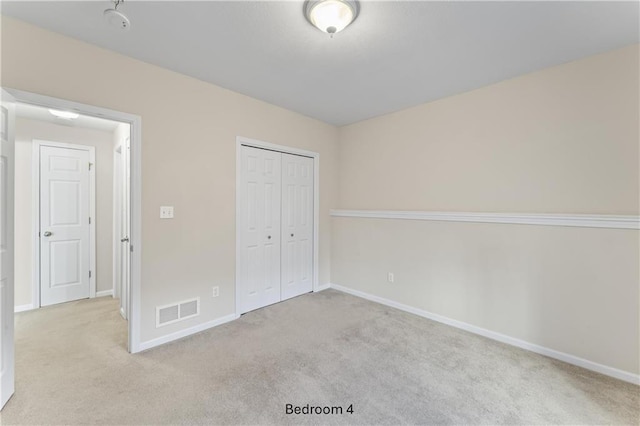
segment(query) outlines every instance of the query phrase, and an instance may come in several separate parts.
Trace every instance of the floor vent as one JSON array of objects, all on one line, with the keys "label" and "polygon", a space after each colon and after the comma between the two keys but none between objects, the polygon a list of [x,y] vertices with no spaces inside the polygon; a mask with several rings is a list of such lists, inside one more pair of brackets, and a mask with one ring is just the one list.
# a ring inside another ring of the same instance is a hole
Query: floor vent
[{"label": "floor vent", "polygon": [[184,301],[174,304],[156,307],[156,327],[160,327],[199,315],[200,302],[199,298]]}]

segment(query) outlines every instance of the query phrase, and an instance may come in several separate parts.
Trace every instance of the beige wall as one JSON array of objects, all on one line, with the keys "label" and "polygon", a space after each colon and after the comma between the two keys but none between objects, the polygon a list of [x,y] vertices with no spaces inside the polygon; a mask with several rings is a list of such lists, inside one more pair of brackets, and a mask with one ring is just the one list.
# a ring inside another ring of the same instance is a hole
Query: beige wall
[{"label": "beige wall", "polygon": [[[2,16],[2,85],[9,87],[131,113],[142,116],[142,192],[142,301],[141,338],[143,342],[176,331],[231,314],[235,311],[235,140],[238,135],[313,151],[320,152],[320,285],[329,282],[330,242],[330,226],[329,209],[335,207],[337,140],[336,128],[293,112],[154,66]],[[200,317],[155,329],[155,306],[201,296],[201,313]],[[160,205],[174,205],[175,220],[159,220]],[[211,286],[220,286],[220,297],[213,299],[211,295]]]},{"label": "beige wall", "polygon": [[640,190],[638,162],[639,154],[638,135],[639,49],[637,45],[552,68],[385,116],[340,128],[340,208],[488,212],[638,214]]},{"label": "beige wall", "polygon": [[[339,208],[353,209],[602,214],[638,214],[639,191],[639,88],[638,49],[637,45],[530,74],[466,93],[339,129],[340,152]],[[625,371],[639,373],[639,232],[635,230],[572,228],[523,225],[431,222],[335,217],[332,226],[332,282]],[[387,272],[395,273],[395,283],[387,283]]]},{"label": "beige wall", "polygon": [[32,304],[32,259],[33,255],[32,222],[32,159],[33,147],[32,143],[33,139],[92,146],[96,147],[96,239],[97,243],[96,258],[96,281],[97,291],[111,290],[113,285],[112,260],[113,239],[112,235],[113,217],[112,195],[113,191],[113,133],[105,131],[78,128],[18,117],[16,123],[15,228],[15,243],[16,247],[15,262],[15,306]]},{"label": "beige wall", "polygon": [[[333,218],[332,281],[337,284],[407,305],[608,366],[638,374],[640,328],[638,318],[640,297],[638,281],[639,256],[638,231],[607,229],[501,224],[456,223],[379,219]],[[394,272],[394,283],[387,283],[387,272]]]}]

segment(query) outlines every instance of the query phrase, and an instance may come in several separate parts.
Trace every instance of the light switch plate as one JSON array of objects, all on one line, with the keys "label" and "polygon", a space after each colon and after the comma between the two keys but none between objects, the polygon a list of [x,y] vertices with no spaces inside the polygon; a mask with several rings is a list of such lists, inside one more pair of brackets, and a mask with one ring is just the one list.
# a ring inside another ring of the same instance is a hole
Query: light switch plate
[{"label": "light switch plate", "polygon": [[173,206],[161,206],[160,209],[160,218],[163,219],[172,219],[174,216]]}]

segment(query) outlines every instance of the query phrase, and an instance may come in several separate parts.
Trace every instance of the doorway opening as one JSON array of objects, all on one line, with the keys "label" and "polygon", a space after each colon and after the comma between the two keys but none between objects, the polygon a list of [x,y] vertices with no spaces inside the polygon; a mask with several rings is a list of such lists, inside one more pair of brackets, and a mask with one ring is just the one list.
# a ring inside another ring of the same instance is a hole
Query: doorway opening
[{"label": "doorway opening", "polygon": [[[82,350],[82,344],[76,347],[78,336],[72,329],[80,325],[86,341],[97,338],[131,353],[140,352],[141,212],[141,117],[127,113],[2,87],[0,131],[2,142],[0,153],[0,252],[2,259],[0,270],[0,357],[3,365],[0,376],[0,410],[15,391],[14,323],[16,310],[35,310],[20,314],[22,318],[33,318],[37,324],[32,328],[40,338],[49,341],[64,352]],[[94,325],[102,325],[103,330],[118,321],[121,325],[114,339],[104,340],[95,335]],[[93,309],[100,303],[108,309],[112,322],[103,324]],[[58,330],[54,328],[65,322],[69,326]],[[17,284],[15,277],[25,276]],[[38,307],[52,305],[45,310]],[[44,296],[45,287],[50,294]]]},{"label": "doorway opening", "polygon": [[[22,247],[23,253],[30,254],[27,268],[16,259],[16,272],[12,274],[11,285],[15,291],[16,311],[35,309],[43,305],[42,286],[72,288],[74,282],[89,281],[89,298],[112,297],[118,299],[117,308],[120,316],[126,321],[125,349],[132,353],[140,352],[141,210],[141,118],[135,115],[13,89],[6,89],[5,96],[13,99],[16,118],[8,125],[18,137],[14,139],[30,141],[30,150],[17,149],[25,155],[32,172],[29,176],[28,197],[23,202],[37,207],[28,218],[30,250]],[[59,236],[53,229],[44,229],[43,212],[60,225],[70,227],[76,213],[84,219],[84,211],[69,208],[75,198],[82,199],[83,182],[87,177],[90,189],[83,195],[89,198],[89,216],[83,229],[75,231],[89,233],[89,267],[85,266],[84,243],[64,241],[48,252],[49,263],[56,266],[49,275],[43,274],[43,239]],[[72,168],[72,164],[85,162],[83,148],[88,154],[87,171],[81,176],[54,176],[39,173],[46,168],[41,161],[44,156],[47,169]],[[20,273],[30,274],[30,295],[19,294],[17,278]],[[32,134],[21,137],[20,121],[30,120]],[[43,196],[51,198],[53,188],[53,205],[40,205]],[[75,257],[76,262],[63,261],[65,255],[79,253],[83,254]],[[45,127],[54,128],[59,132],[45,133]],[[17,163],[16,174],[26,173]],[[50,190],[41,191],[44,179]],[[62,291],[67,299],[77,298],[69,293]],[[33,191],[33,182],[39,183],[39,191]],[[52,185],[51,180],[66,181]],[[17,196],[20,184],[15,182]],[[47,237],[43,236],[46,231],[52,233]],[[20,207],[15,203],[16,213]],[[87,296],[84,288],[82,297]]]},{"label": "doorway opening", "polygon": [[17,102],[16,106],[15,141],[15,313],[57,304],[98,297],[114,297],[120,300],[118,308],[123,319],[128,319],[128,297],[130,282],[129,232],[130,228],[130,147],[131,125],[127,123],[75,113],[60,111],[40,106]]}]

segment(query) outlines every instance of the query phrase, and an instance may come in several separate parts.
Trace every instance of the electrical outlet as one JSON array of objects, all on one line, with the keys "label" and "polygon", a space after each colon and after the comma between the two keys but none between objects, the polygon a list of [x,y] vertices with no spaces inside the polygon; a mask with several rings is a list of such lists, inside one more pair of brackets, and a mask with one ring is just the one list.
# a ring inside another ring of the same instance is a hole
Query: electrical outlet
[{"label": "electrical outlet", "polygon": [[390,272],[389,274],[388,272],[388,281],[389,283],[393,283],[394,281],[394,274]]},{"label": "electrical outlet", "polygon": [[219,295],[219,288],[218,286],[214,286],[212,289],[212,297],[218,297]]}]

